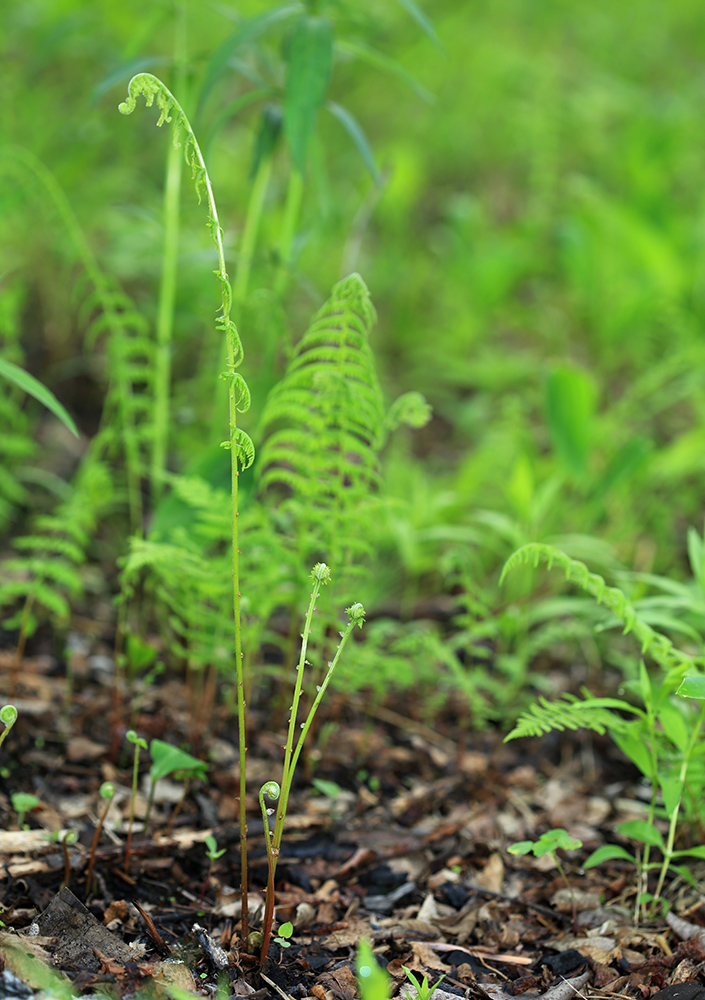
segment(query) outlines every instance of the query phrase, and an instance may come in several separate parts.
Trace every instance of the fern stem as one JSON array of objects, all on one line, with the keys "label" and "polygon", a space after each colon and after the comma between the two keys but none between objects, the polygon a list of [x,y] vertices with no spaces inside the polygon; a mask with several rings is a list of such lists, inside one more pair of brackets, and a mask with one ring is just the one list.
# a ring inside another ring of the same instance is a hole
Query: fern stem
[{"label": "fern stem", "polygon": [[[260,962],[264,965],[270,942],[274,905],[274,878],[280,851],[284,825],[294,773],[306,738],[353,627],[362,625],[364,610],[360,604],[347,609],[350,619],[341,636],[334,658],[329,664],[324,680],[317,688],[317,693],[303,724],[295,747],[293,741],[296,724],[295,704],[298,708],[298,700],[295,693],[291,716],[274,831],[270,842],[268,827],[266,832],[268,861],[268,885],[263,922],[263,938]],[[297,686],[300,695],[299,677],[303,678],[303,668],[305,664],[305,653],[312,614],[318,592],[314,585],[302,639],[302,651],[297,678]]]},{"label": "fern stem", "polygon": [[700,740],[702,727],[705,720],[705,702],[701,702],[696,724],[693,728],[687,747],[682,759],[679,774],[679,795],[672,814],[670,818],[668,834],[664,856],[655,893],[655,899],[660,897],[666,875],[673,857],[678,818],[684,790],[688,766],[696,746]]},{"label": "fern stem", "polygon": [[18,642],[15,652],[12,669],[9,695],[10,699],[14,699],[17,692],[21,663],[23,658],[28,636],[31,611],[35,598],[36,590],[33,588],[27,596],[23,608],[20,622]]},{"label": "fern stem", "polygon": [[[170,404],[171,358],[174,321],[180,220],[179,211],[182,167],[181,148],[171,143],[167,157],[163,209],[164,233],[161,276],[157,315],[154,384],[154,429],[151,462],[151,487],[153,504],[158,500],[163,490],[168,444]],[[177,90],[183,86],[185,73],[185,10],[183,4],[178,4],[174,50],[176,68]]]}]

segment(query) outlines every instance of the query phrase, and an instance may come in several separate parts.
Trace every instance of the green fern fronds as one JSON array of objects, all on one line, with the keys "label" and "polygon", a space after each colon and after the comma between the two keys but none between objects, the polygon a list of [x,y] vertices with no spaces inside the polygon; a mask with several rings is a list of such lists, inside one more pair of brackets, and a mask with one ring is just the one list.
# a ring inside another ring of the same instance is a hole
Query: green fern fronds
[{"label": "green fern fronds", "polygon": [[[26,500],[26,491],[21,481],[20,474],[23,463],[34,455],[36,448],[30,433],[30,422],[23,406],[24,396],[18,388],[7,380],[2,380],[0,387],[0,522],[11,520],[14,508]],[[17,283],[2,290],[0,297],[0,353],[4,359],[22,365],[25,356],[20,344],[20,317],[24,296],[24,289]]]},{"label": "green fern fronds", "polygon": [[550,701],[542,697],[520,716],[514,729],[505,737],[505,741],[521,737],[540,736],[555,730],[563,731],[568,730],[588,729],[603,735],[606,731],[617,733],[628,732],[631,722],[610,709],[631,713],[643,718],[645,713],[626,702],[619,699],[605,698],[594,698],[588,691],[583,691],[583,700],[571,694],[565,694],[558,700]]},{"label": "green fern fronds", "polygon": [[336,508],[344,499],[343,489],[358,496],[378,485],[377,454],[382,441],[384,414],[382,395],[368,338],[375,314],[366,285],[356,273],[337,284],[298,345],[282,379],[269,394],[261,419],[260,430],[266,437],[260,461],[259,485],[262,492],[272,488],[290,490],[321,508]]},{"label": "green fern fronds", "polygon": [[543,561],[549,570],[555,565],[562,569],[568,581],[577,585],[594,598],[596,602],[608,608],[624,626],[623,634],[632,633],[640,643],[642,655],[648,653],[664,670],[679,673],[692,670],[705,662],[702,657],[692,657],[676,648],[668,638],[655,630],[642,619],[621,589],[608,586],[603,577],[593,572],[583,563],[570,557],[556,547],[542,543],[530,543],[520,548],[507,560],[501,574],[500,583],[504,581],[507,574],[517,566],[530,564],[536,567]]},{"label": "green fern fronds", "polygon": [[0,587],[0,609],[8,609],[2,624],[7,628],[19,628],[25,637],[31,635],[41,618],[47,618],[64,628],[70,620],[70,600],[74,601],[83,593],[83,581],[80,570],[87,557],[86,552],[98,521],[112,501],[113,491],[110,475],[106,465],[92,457],[84,462],[67,499],[58,506],[53,515],[35,518],[34,533],[16,538],[13,547],[21,554],[3,560]]},{"label": "green fern fronds", "polygon": [[75,282],[74,295],[78,297],[78,320],[86,330],[85,347],[92,352],[99,337],[107,333],[107,367],[108,389],[98,439],[92,449],[93,456],[124,454],[131,522],[134,528],[141,528],[142,512],[140,479],[148,461],[148,444],[152,436],[153,345],[147,335],[148,325],[130,298],[103,273],[66,195],[48,168],[30,152],[20,147],[8,145],[0,148],[0,171],[8,172],[34,196],[39,193],[52,205],[70,238],[74,251],[84,270],[84,275]]}]

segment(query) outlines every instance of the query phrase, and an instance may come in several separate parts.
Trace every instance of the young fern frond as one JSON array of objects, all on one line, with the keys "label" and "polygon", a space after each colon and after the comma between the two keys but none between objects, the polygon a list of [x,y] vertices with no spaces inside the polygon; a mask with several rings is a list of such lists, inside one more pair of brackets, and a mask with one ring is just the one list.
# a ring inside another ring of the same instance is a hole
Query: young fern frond
[{"label": "young fern frond", "polygon": [[550,570],[555,565],[562,569],[568,581],[576,584],[594,598],[596,602],[608,608],[624,625],[623,634],[632,633],[640,642],[642,655],[648,653],[656,663],[668,672],[679,673],[691,672],[704,662],[702,657],[693,657],[676,648],[670,639],[655,630],[640,618],[638,613],[621,589],[608,586],[604,578],[593,572],[582,562],[572,558],[556,547],[542,543],[530,543],[516,550],[506,562],[501,574],[500,583],[504,581],[507,574],[517,566],[530,564],[536,567],[543,561]]},{"label": "young fern frond", "polygon": [[265,439],[261,451],[258,484],[261,495],[293,520],[292,531],[300,539],[305,539],[308,547],[301,555],[304,560],[324,558],[337,568],[340,578],[370,550],[365,525],[380,484],[379,453],[389,428],[404,420],[418,427],[428,419],[428,407],[420,394],[408,394],[393,405],[387,425],[382,394],[368,337],[376,316],[367,287],[359,275],[353,274],[338,283],[294,351],[283,378],[269,393],[259,427]]},{"label": "young fern frond", "polygon": [[218,266],[214,272],[220,286],[221,304],[216,319],[216,329],[226,335],[227,365],[223,376],[228,384],[229,412],[229,437],[222,445],[231,451],[231,568],[237,690],[240,763],[240,816],[242,928],[245,941],[248,933],[247,891],[246,806],[246,738],[240,602],[238,482],[240,470],[248,468],[254,462],[254,446],[250,438],[237,424],[237,414],[248,409],[250,394],[244,378],[237,370],[243,359],[244,351],[237,328],[231,317],[232,292],[226,268],[222,231],[210,179],[201,150],[191,125],[180,104],[164,83],[151,74],[141,73],[130,79],[127,99],[119,105],[119,110],[128,116],[135,110],[137,96],[144,95],[148,107],[156,102],[160,112],[157,125],[172,121],[174,128],[174,143],[178,146],[182,136],[185,157],[191,168],[199,200],[201,188],[205,188],[208,206],[208,226],[218,257]]},{"label": "young fern frond", "polygon": [[554,730],[564,731],[568,730],[589,729],[599,734],[628,732],[631,721],[610,710],[616,709],[643,717],[644,713],[628,703],[618,699],[604,698],[595,698],[585,690],[583,701],[571,694],[565,694],[559,699],[551,702],[542,697],[520,716],[513,730],[505,737],[505,741],[517,738],[531,736],[541,736]]}]

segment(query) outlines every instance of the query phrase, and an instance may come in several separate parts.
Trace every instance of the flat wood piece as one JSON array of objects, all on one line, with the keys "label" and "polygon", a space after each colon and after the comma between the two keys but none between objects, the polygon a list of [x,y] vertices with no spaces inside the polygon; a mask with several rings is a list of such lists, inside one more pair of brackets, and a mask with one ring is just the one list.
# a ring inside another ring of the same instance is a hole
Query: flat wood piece
[{"label": "flat wood piece", "polygon": [[116,935],[105,928],[68,888],[64,887],[36,921],[41,936],[58,939],[53,954],[55,963],[65,970],[100,972],[101,962],[95,953],[94,949],[124,965],[135,957],[131,949]]}]

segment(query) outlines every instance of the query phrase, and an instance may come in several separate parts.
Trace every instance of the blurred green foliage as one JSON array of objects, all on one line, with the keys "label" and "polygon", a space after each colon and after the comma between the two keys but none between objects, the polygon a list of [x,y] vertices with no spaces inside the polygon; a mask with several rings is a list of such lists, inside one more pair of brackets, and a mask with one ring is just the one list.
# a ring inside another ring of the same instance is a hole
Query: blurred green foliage
[{"label": "blurred green foliage", "polygon": [[[440,44],[402,4],[222,2],[27,0],[0,10],[0,142],[26,148],[52,170],[104,272],[124,288],[154,330],[163,238],[162,198],[167,148],[155,139],[153,116],[127,121],[115,112],[131,74],[146,69],[183,86],[182,102],[200,136],[218,198],[232,276],[243,262],[243,236],[262,155],[273,153],[256,239],[247,252],[248,281],[236,302],[253,405],[247,420],[254,437],[268,392],[280,377],[309,319],[341,276],[357,269],[368,284],[380,320],[371,340],[386,400],[412,389],[425,393],[435,414],[426,429],[400,431],[384,452],[382,475],[387,503],[365,530],[376,559],[361,594],[384,651],[434,685],[439,661],[452,688],[462,676],[472,698],[496,698],[507,676],[515,693],[544,645],[529,638],[551,616],[516,602],[527,586],[521,572],[498,594],[498,567],[518,544],[549,540],[600,568],[687,576],[686,526],[701,524],[705,438],[705,206],[701,68],[705,52],[705,13],[695,0],[642,4],[638,19],[627,0],[474,0],[427,0],[421,5]],[[76,252],[53,207],[14,183],[0,184],[0,304],[0,351],[48,385],[90,438],[98,428],[106,382],[105,345],[83,349],[91,317],[81,313]],[[200,208],[183,185],[174,324],[169,469],[203,476],[216,488],[227,488],[227,475],[212,454],[227,424],[212,391],[222,346],[213,339],[213,255]],[[29,413],[43,443],[38,454],[19,444],[11,461],[19,486],[2,488],[6,530],[53,505],[56,478],[67,479],[78,458],[32,402],[13,399],[0,410],[10,430]],[[304,63],[315,47],[315,129],[290,67]],[[181,519],[170,494],[152,516],[156,524]],[[185,47],[174,62],[177,11],[186,17]],[[316,25],[302,42],[302,17]],[[290,177],[304,173],[299,195]]]}]

